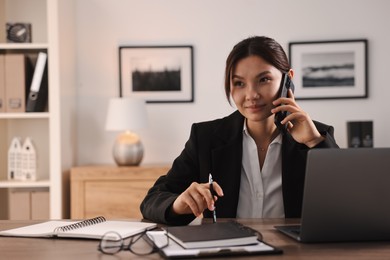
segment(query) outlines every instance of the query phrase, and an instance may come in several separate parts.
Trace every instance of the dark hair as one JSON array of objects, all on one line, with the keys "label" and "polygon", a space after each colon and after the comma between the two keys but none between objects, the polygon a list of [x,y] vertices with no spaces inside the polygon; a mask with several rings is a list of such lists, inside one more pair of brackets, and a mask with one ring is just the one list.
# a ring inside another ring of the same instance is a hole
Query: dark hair
[{"label": "dark hair", "polygon": [[242,59],[252,55],[259,56],[278,69],[283,73],[290,71],[290,65],[286,54],[281,46],[274,39],[263,36],[254,36],[243,40],[234,46],[232,50],[227,58],[226,62],[225,75],[225,93],[227,98],[230,104],[230,84],[231,74],[234,68],[238,62]]}]

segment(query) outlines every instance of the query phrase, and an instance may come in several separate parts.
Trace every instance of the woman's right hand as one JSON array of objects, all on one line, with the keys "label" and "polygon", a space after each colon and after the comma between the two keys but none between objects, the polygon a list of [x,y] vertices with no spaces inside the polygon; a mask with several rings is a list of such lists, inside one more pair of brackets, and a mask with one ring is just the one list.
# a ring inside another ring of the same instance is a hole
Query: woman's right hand
[{"label": "woman's right hand", "polygon": [[[173,214],[189,214],[193,213],[197,217],[201,215],[207,207],[210,211],[214,210],[214,201],[218,199],[215,195],[213,201],[212,195],[210,189],[210,183],[204,183],[200,184],[200,183],[193,182],[184,192],[177,197],[173,204],[172,208]],[[221,187],[215,182],[213,182],[213,187],[218,196],[223,196],[223,192]]]}]

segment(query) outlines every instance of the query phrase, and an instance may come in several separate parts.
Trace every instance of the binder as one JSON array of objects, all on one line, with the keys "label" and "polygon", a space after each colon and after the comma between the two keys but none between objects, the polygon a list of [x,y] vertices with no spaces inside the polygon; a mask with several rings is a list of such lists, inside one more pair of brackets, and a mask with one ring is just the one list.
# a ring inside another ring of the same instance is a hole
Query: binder
[{"label": "binder", "polygon": [[1,54],[0,55],[0,112],[6,112],[5,107],[5,69],[5,55]]},{"label": "binder", "polygon": [[373,122],[371,121],[351,121],[347,123],[348,145],[348,147],[353,148],[366,147],[373,147]]},{"label": "binder", "polygon": [[6,112],[16,113],[21,112],[25,112],[26,92],[26,84],[29,80],[28,74],[30,71],[30,67],[28,63],[24,54],[5,54],[5,85],[6,107],[5,105]]},{"label": "binder", "polygon": [[0,0],[0,23],[1,27],[0,34],[0,43],[5,43],[6,41],[6,31],[3,26],[6,24],[6,1],[4,0]]},{"label": "binder", "polygon": [[43,52],[39,52],[32,80],[27,99],[26,112],[43,112],[46,108],[48,96],[48,80],[46,64],[47,58],[47,54]]}]

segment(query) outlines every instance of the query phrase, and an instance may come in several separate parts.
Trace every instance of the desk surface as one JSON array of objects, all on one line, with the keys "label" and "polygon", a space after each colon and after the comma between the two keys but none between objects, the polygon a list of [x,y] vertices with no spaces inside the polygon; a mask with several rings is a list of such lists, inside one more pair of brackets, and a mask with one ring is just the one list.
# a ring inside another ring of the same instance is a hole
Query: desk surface
[{"label": "desk surface", "polygon": [[[366,259],[389,259],[390,255],[390,242],[329,243],[315,244],[305,244],[299,243],[285,236],[274,229],[274,225],[287,224],[296,224],[299,220],[271,219],[238,219],[238,221],[259,231],[263,234],[264,241],[283,250],[284,254],[256,257],[244,257],[241,259],[270,259],[274,260],[283,259],[325,259],[329,260],[336,259],[351,259],[355,260]],[[97,249],[99,241],[95,240],[65,239],[29,238],[0,237],[0,259],[12,259],[16,260],[23,259],[100,259],[145,259],[145,257],[138,257],[125,250],[114,256],[105,255],[100,253]],[[0,230],[3,230],[36,223],[38,221],[18,221],[0,220]],[[147,257],[147,259],[162,259],[157,253]]]}]

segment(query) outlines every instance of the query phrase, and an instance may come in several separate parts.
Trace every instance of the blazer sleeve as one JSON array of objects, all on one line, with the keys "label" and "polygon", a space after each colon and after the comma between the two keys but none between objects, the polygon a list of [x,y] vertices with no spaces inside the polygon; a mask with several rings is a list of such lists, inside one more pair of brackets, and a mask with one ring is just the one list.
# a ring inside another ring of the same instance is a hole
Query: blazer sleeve
[{"label": "blazer sleeve", "polygon": [[154,222],[172,225],[184,225],[190,223],[196,216],[192,214],[184,215],[173,215],[170,210],[175,199],[190,186],[192,182],[199,182],[199,165],[198,160],[196,124],[194,124],[191,129],[190,137],[181,153],[174,161],[171,168],[166,175],[160,177],[149,191],[140,206],[141,212],[144,218]]},{"label": "blazer sleeve", "polygon": [[313,121],[321,135],[325,137],[324,141],[321,142],[314,147],[312,148],[339,148],[339,147],[336,142],[334,136],[334,130],[333,126],[327,125],[317,121]]}]

